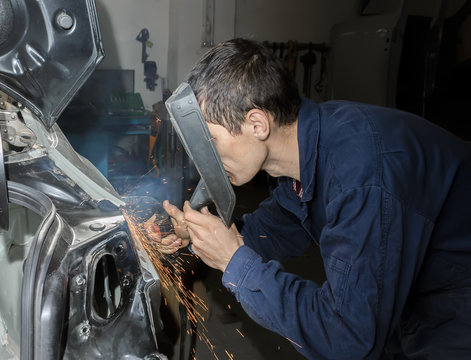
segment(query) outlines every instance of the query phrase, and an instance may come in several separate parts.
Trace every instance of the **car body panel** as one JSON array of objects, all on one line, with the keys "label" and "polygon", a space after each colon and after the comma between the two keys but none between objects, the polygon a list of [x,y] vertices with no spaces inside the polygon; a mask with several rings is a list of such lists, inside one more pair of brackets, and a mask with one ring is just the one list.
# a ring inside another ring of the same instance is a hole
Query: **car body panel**
[{"label": "car body panel", "polygon": [[4,281],[9,291],[0,296],[0,359],[166,359],[159,351],[156,334],[162,329],[160,314],[160,279],[146,252],[132,233],[121,210],[129,205],[90,161],[76,153],[59,127],[55,122],[80,87],[94,70],[104,56],[94,2],[90,0],[0,0],[0,132],[2,137],[0,175],[0,273],[12,275]]}]

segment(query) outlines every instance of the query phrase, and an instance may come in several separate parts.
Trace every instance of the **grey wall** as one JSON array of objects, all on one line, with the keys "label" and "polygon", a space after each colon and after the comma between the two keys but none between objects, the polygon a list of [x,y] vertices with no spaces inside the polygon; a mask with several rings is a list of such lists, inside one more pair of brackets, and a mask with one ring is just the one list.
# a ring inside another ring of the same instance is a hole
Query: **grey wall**
[{"label": "grey wall", "polygon": [[[108,68],[134,69],[136,76],[136,91],[141,93],[145,106],[150,109],[153,103],[161,99],[161,89],[167,87],[172,91],[183,80],[192,66],[209,49],[201,46],[203,17],[205,0],[96,0],[106,55],[101,67]],[[359,15],[360,5],[366,2],[362,0],[215,0],[214,43],[236,37],[246,37],[261,41],[284,42],[291,40],[301,42],[330,43],[330,30],[335,24],[348,21]],[[152,92],[145,88],[143,69],[141,62],[141,44],[135,39],[140,30],[145,27],[149,29],[152,47],[147,49],[149,59],[157,62],[160,79],[156,91]],[[406,0],[407,12],[434,16],[437,12],[442,0]],[[465,0],[446,0],[446,6],[450,13]],[[392,0],[370,0],[371,8],[386,6]],[[312,76],[318,76],[319,66],[315,66]],[[300,83],[301,70],[297,76]]]}]

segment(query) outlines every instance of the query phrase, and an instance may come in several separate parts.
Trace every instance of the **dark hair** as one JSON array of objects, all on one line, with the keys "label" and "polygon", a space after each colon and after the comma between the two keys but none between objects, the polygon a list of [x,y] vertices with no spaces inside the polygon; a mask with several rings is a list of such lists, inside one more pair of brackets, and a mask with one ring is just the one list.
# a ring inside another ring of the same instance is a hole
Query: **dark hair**
[{"label": "dark hair", "polygon": [[279,126],[287,125],[296,121],[301,102],[301,98],[295,81],[282,62],[271,50],[260,43],[250,40],[238,38],[221,43],[207,52],[189,74],[186,81],[190,84],[208,122],[220,124],[233,134],[241,133],[241,126],[248,111],[255,108],[269,112]]}]

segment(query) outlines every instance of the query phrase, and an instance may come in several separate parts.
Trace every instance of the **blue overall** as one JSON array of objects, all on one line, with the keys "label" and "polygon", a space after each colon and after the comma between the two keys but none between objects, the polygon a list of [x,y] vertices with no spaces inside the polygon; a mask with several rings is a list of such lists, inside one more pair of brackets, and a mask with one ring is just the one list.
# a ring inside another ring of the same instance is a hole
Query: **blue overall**
[{"label": "blue overall", "polygon": [[[293,179],[281,178],[271,197],[261,203],[257,210],[244,216],[240,231],[246,244],[239,248],[230,261],[223,275],[223,284],[234,294],[245,310],[255,321],[297,344],[296,348],[309,359],[471,359],[471,146],[424,119],[398,110],[342,101],[334,101],[318,104],[305,99],[298,115],[298,140],[302,197],[298,197],[293,188]],[[323,261],[327,280],[321,285],[284,271],[280,261],[303,254],[312,242],[318,244]]]}]

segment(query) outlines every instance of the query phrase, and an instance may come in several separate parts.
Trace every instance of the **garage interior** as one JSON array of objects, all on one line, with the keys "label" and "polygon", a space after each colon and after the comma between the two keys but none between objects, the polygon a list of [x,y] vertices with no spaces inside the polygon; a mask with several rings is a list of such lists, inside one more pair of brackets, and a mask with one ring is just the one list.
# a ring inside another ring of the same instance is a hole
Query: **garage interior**
[{"label": "garage interior", "polygon": [[[283,59],[296,78],[303,96],[322,102],[332,99],[343,99],[399,108],[423,116],[467,140],[471,138],[469,81],[470,77],[471,34],[470,1],[439,1],[337,0],[326,2],[302,0],[295,2],[259,0],[255,1],[235,0],[221,2],[214,0],[142,1],[138,7],[122,0],[96,0],[106,57],[63,114],[59,123],[76,150],[92,161],[123,196],[148,195],[160,201],[167,199],[178,205],[189,198],[198,180],[198,173],[185,153],[169,121],[164,103],[202,54],[219,41],[236,37],[245,37],[262,41]],[[238,303],[221,285],[221,273],[194,259],[185,271],[192,274],[186,281],[206,305],[204,320],[193,328],[190,321],[180,318],[185,311],[178,303],[174,290],[165,291],[162,312],[164,331],[160,334],[159,349],[171,359],[271,359],[302,358],[291,342],[259,326],[248,317]],[[234,216],[239,216],[254,209],[269,194],[270,178],[260,173],[251,183],[235,189],[237,201]],[[317,249],[314,245],[303,257],[284,264],[287,270],[320,283],[324,281],[323,264]]]},{"label": "garage interior", "polygon": [[[75,151],[90,161],[111,184],[123,199],[144,197],[160,205],[165,199],[180,207],[192,194],[199,179],[198,171],[186,153],[170,121],[165,103],[200,57],[216,43],[237,37],[248,38],[262,42],[281,58],[295,77],[302,95],[318,102],[338,99],[362,102],[400,109],[417,114],[468,141],[471,135],[471,0],[298,0],[294,1],[274,0],[95,0],[105,57],[67,106],[57,122]],[[175,284],[162,286],[160,314],[163,326],[156,335],[159,351],[169,359],[265,359],[303,359],[292,342],[261,327],[248,317],[238,303],[221,284],[221,273],[208,267],[193,255],[184,250],[180,254],[178,272],[175,257],[166,257],[162,267],[177,274],[176,279],[190,291],[190,298]],[[235,219],[252,210],[269,195],[274,179],[260,172],[250,183],[234,189],[237,201],[234,212]],[[325,280],[322,261],[317,247],[313,246],[302,257],[283,264],[286,270],[319,283]],[[191,302],[189,307],[181,303],[182,296]],[[192,311],[198,312],[197,321],[192,321]],[[145,213],[140,220],[145,221],[153,213]]]}]

